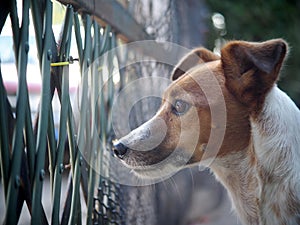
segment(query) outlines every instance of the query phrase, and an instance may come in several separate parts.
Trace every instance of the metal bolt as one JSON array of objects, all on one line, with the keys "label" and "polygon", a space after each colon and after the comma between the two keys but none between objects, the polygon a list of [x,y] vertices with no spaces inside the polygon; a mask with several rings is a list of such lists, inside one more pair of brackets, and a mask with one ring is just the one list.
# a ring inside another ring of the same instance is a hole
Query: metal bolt
[{"label": "metal bolt", "polygon": [[47,57],[50,62],[52,59],[52,53],[51,49],[48,49],[47,53]]},{"label": "metal bolt", "polygon": [[24,45],[26,54],[27,54],[29,50],[29,45],[27,41]]},{"label": "metal bolt", "polygon": [[59,167],[59,173],[63,173],[64,169],[64,165],[61,163]]},{"label": "metal bolt", "polygon": [[41,169],[40,172],[40,178],[41,182],[43,179],[44,181],[45,173],[44,169]]},{"label": "metal bolt", "polygon": [[17,175],[15,178],[15,187],[18,188],[20,186],[21,182],[20,181],[20,177]]},{"label": "metal bolt", "polygon": [[69,56],[69,60],[68,60],[71,65],[74,61],[73,57],[71,56]]},{"label": "metal bolt", "polygon": [[83,159],[81,155],[79,158],[79,164],[81,167],[83,163]]}]

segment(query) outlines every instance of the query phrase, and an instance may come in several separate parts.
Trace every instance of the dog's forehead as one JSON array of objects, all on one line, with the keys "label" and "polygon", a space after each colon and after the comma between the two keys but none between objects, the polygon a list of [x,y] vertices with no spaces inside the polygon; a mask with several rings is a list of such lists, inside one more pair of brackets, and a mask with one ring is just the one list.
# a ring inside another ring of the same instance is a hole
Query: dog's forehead
[{"label": "dog's forehead", "polygon": [[187,95],[191,93],[196,94],[201,91],[201,87],[205,87],[215,85],[222,85],[224,80],[220,63],[220,59],[216,61],[200,64],[190,69],[183,75],[172,83],[171,84],[166,91],[165,94],[166,97],[176,98],[177,96]]}]

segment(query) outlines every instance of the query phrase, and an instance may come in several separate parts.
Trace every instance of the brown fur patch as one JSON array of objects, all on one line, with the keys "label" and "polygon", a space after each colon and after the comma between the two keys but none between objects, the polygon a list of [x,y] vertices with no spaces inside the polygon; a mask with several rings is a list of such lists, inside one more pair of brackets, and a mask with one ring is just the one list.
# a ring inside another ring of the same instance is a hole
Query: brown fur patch
[{"label": "brown fur patch", "polygon": [[226,79],[226,85],[227,87],[239,101],[248,107],[253,115],[256,115],[261,109],[266,95],[273,86],[277,80],[279,72],[287,52],[287,43],[281,39],[272,40],[260,43],[256,43],[237,41],[230,42],[222,49],[221,54],[222,65]]},{"label": "brown fur patch", "polygon": [[[190,118],[193,124],[198,118],[200,121],[200,130],[196,150],[192,158],[189,163],[200,161],[210,157],[214,157],[215,151],[218,151],[218,157],[224,156],[230,153],[240,151],[246,149],[250,141],[250,128],[249,113],[246,107],[238,101],[236,99],[227,89],[225,85],[225,79],[221,65],[220,60],[216,60],[194,68],[174,82],[167,90],[164,95],[167,101],[172,101],[177,98],[182,98],[180,89],[184,91],[189,94],[190,102],[195,106],[198,113],[196,118]],[[213,144],[215,139],[217,141],[218,137],[210,137],[212,129],[220,129],[219,125],[223,122],[218,120],[222,119],[221,115],[216,118],[216,124],[212,124],[211,112],[212,108],[221,114],[226,113],[226,118],[225,137],[220,149],[209,150],[205,156],[207,158],[202,158],[203,152],[200,148],[202,145],[208,143],[209,139],[211,139]],[[210,99],[210,104],[202,88],[213,90],[215,89],[212,85],[214,78],[221,89],[221,93],[212,91],[209,97]],[[217,109],[223,99],[225,100],[226,112]],[[183,145],[182,150],[186,149]]]},{"label": "brown fur patch", "polygon": [[184,74],[191,68],[199,64],[213,61],[218,60],[221,58],[212,52],[204,48],[197,48],[192,51],[181,60],[175,67],[171,75],[171,78],[173,81],[177,79]]}]

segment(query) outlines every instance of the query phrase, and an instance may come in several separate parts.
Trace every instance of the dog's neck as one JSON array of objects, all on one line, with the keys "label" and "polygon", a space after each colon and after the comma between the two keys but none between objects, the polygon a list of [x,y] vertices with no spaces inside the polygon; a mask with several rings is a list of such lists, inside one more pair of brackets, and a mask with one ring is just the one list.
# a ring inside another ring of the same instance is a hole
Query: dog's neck
[{"label": "dog's neck", "polygon": [[238,214],[241,220],[247,224],[258,224],[258,214],[259,216],[257,197],[257,179],[255,175],[255,167],[249,166],[251,163],[251,159],[247,153],[249,151],[247,150],[237,153],[235,153],[216,160],[211,167],[212,170],[216,176],[223,184],[226,188],[233,203],[233,207]]},{"label": "dog's neck", "polygon": [[300,216],[300,147],[300,113],[296,106],[285,93],[274,87],[267,96],[262,111],[258,114],[256,118],[251,118],[251,128],[252,136],[248,148],[221,158],[217,159],[211,168],[227,189],[238,214],[245,224],[299,224]]}]

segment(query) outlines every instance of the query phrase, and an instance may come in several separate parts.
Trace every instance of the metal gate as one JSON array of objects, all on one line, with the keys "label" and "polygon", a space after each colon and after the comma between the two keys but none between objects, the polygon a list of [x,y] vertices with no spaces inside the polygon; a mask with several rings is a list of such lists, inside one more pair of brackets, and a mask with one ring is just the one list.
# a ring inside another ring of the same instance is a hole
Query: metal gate
[{"label": "metal gate", "polygon": [[[149,38],[143,31],[116,1],[60,1],[68,3],[60,40],[56,43],[52,27],[52,4],[50,0],[41,1],[29,0],[23,0],[22,9],[22,18],[18,17],[16,0],[1,3],[1,17],[0,32],[6,19],[10,18],[12,26],[14,53],[18,77],[18,84],[16,96],[17,102],[14,108],[9,101],[4,82],[0,72],[0,135],[1,153],[0,157],[2,188],[5,198],[5,209],[1,209],[1,213],[5,214],[5,224],[18,224],[24,203],[29,210],[31,224],[70,224],[81,224],[83,220],[82,213],[82,205],[86,203],[86,224],[124,224],[124,207],[120,205],[122,196],[122,188],[118,185],[101,176],[96,175],[94,167],[104,171],[106,166],[104,157],[110,157],[110,145],[113,133],[109,118],[110,110],[114,94],[122,84],[122,77],[119,84],[115,84],[112,79],[108,80],[108,88],[99,95],[99,90],[103,84],[103,72],[101,68],[112,60],[101,61],[97,59],[106,52],[117,45],[117,34],[122,34],[123,39],[131,40],[145,39]],[[39,68],[42,80],[39,106],[36,116],[36,122],[32,124],[32,116],[27,85],[27,70],[29,46],[29,22],[34,24],[35,35]],[[81,87],[79,97],[79,118],[74,115],[69,93],[69,80],[73,78],[68,69],[77,59],[81,74]],[[59,125],[56,131],[52,101],[56,92],[58,94],[60,105]],[[51,218],[47,218],[42,199],[43,194],[51,195],[52,203]],[[109,7],[121,14],[120,21],[111,20],[111,27],[108,22],[109,18],[105,7]],[[70,54],[73,33],[74,33],[79,57],[75,59]],[[67,174],[68,180],[66,196],[62,196],[62,181]],[[51,186],[51,193],[43,193],[44,180],[48,180]],[[131,21],[132,26],[126,30],[121,22]],[[118,55],[109,55],[108,57],[118,58]],[[33,21],[29,21],[31,11]],[[79,24],[83,24],[84,30]]]}]

